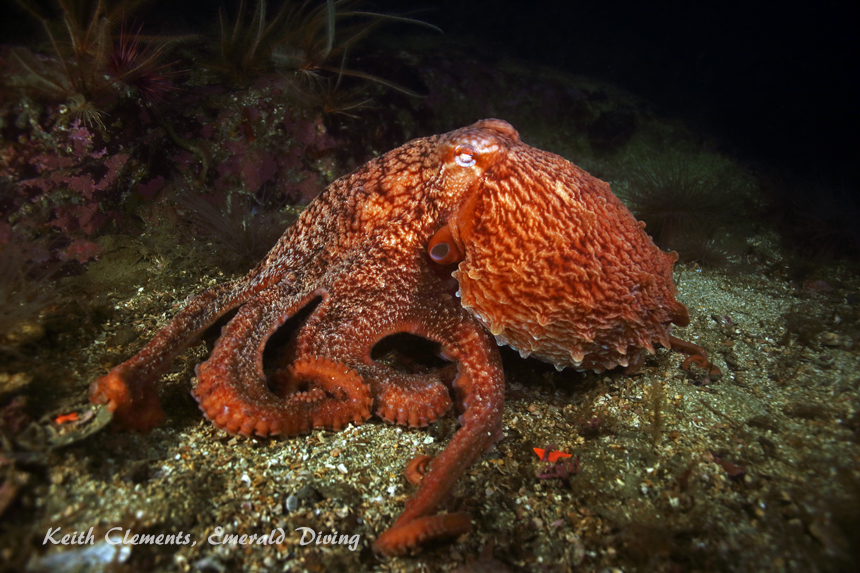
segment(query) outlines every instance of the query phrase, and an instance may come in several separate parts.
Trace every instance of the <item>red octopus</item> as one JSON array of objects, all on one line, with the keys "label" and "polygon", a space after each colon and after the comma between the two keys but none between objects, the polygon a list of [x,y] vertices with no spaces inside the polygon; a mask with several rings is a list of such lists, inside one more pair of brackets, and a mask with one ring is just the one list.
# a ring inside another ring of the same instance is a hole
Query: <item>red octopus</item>
[{"label": "red octopus", "polygon": [[[146,431],[164,419],[154,383],[174,359],[220,317],[238,306],[237,313],[224,328],[209,359],[198,366],[194,394],[206,418],[229,433],[292,436],[317,428],[338,429],[349,423],[361,424],[374,413],[390,423],[419,427],[428,425],[458,403],[461,426],[445,449],[428,464],[426,457],[410,465],[410,479],[421,484],[395,523],[375,541],[374,550],[385,555],[403,554],[431,539],[459,535],[472,529],[468,514],[436,514],[462,473],[500,437],[505,384],[496,341],[562,367],[602,370],[620,365],[635,369],[656,344],[693,353],[689,360],[711,367],[703,350],[669,335],[671,324],[687,325],[687,309],[676,300],[671,275],[676,255],[660,251],[606,184],[562,158],[523,144],[514,128],[502,120],[488,119],[449,133],[413,140],[338,180],[313,201],[262,262],[245,277],[197,294],[140,352],[91,384],[91,401],[108,405],[118,426]],[[441,357],[456,363],[456,368],[409,374],[371,359],[371,351],[382,338],[395,333],[411,333],[438,343]],[[263,368],[263,348],[285,321],[309,305],[315,305],[284,351],[280,365],[267,375]]]}]

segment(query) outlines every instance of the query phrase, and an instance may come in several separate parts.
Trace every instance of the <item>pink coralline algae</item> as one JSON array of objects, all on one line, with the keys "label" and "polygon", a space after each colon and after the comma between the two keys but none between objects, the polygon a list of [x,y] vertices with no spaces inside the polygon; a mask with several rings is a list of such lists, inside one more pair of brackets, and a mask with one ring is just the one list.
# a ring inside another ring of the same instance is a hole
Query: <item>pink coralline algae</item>
[{"label": "pink coralline algae", "polygon": [[[211,123],[202,125],[198,134],[230,132],[230,138],[221,144],[213,165],[216,176],[210,187],[221,194],[237,188],[246,194],[257,194],[267,185],[279,182],[292,201],[306,204],[321,191],[325,184],[320,181],[316,173],[307,169],[306,160],[316,158],[328,152],[336,146],[336,141],[325,133],[325,129],[319,121],[295,118],[288,112],[271,107],[244,113],[228,109]],[[282,118],[280,122],[272,120],[280,114]]]},{"label": "pink coralline algae", "polygon": [[76,121],[68,128],[54,127],[47,131],[38,128],[14,141],[5,141],[1,152],[0,176],[6,180],[10,189],[2,215],[11,228],[38,236],[59,232],[63,238],[60,257],[82,262],[98,254],[97,245],[88,239],[96,234],[114,215],[102,205],[105,199],[116,195],[117,185],[130,157],[128,153],[109,153],[105,147],[96,148],[93,133]]}]

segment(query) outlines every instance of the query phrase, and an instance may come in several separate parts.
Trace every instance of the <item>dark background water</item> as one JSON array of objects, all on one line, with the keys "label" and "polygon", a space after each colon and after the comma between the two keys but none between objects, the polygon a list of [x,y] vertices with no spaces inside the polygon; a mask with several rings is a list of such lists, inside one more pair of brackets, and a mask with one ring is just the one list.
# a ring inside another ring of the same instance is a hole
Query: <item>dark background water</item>
[{"label": "dark background water", "polygon": [[[860,2],[843,0],[797,3],[723,1],[719,3],[579,1],[573,0],[510,1],[490,0],[428,0],[421,2],[378,0],[360,6],[392,13],[416,12],[415,17],[438,25],[449,38],[468,38],[500,55],[522,59],[607,81],[647,99],[661,115],[682,119],[717,139],[724,150],[749,163],[789,170],[804,177],[855,182],[860,179],[858,135],[860,128],[860,92],[858,88],[858,40],[860,33]],[[183,3],[155,2],[149,15],[170,31],[187,26],[197,30],[216,22],[218,1],[192,0]],[[29,28],[18,18],[4,18],[0,30],[6,41],[19,41]],[[386,33],[419,34],[415,27],[401,26]],[[5,0],[4,13],[12,3]],[[270,10],[279,3],[270,0]]]},{"label": "dark background water", "polygon": [[[442,0],[426,4],[438,7],[421,17],[438,24],[449,35],[475,37],[503,52],[577,73],[601,78],[650,100],[661,114],[687,120],[719,139],[725,149],[751,161],[785,167],[811,177],[858,179],[858,130],[860,126],[860,90],[858,86],[858,38],[860,34],[860,1],[829,1],[801,3],[733,1],[715,3],[546,0],[540,2],[475,0],[467,2]],[[393,8],[404,3],[387,2]]]}]

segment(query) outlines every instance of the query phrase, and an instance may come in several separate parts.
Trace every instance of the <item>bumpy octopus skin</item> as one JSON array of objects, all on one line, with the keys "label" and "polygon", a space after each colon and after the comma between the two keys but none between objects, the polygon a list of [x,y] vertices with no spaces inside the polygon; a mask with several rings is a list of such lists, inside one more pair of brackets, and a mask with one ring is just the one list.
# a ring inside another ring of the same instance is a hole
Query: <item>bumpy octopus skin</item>
[{"label": "bumpy octopus skin", "polygon": [[[265,258],[247,276],[196,295],[139,353],[91,384],[91,401],[108,405],[116,426],[147,431],[165,418],[153,384],[176,357],[220,317],[238,307],[237,313],[224,327],[209,359],[198,366],[194,394],[206,418],[230,433],[293,436],[316,428],[339,429],[349,423],[360,424],[374,414],[389,422],[414,427],[427,426],[458,403],[461,426],[447,446],[435,459],[419,458],[409,468],[410,481],[421,483],[398,519],[373,545],[383,555],[403,554],[431,539],[456,536],[472,529],[468,514],[435,514],[466,469],[501,436],[504,379],[496,341],[562,367],[600,370],[620,365],[635,367],[656,345],[680,347],[701,365],[710,365],[703,350],[669,335],[671,324],[687,325],[687,309],[675,300],[671,273],[675,255],[661,252],[607,186],[559,156],[524,145],[511,125],[492,118],[446,134],[413,140],[335,182],[309,206]],[[456,363],[456,368],[409,374],[373,360],[370,351],[383,337],[405,331],[438,343],[441,357]],[[309,305],[315,305],[294,334],[274,372],[264,373],[262,353],[270,337],[285,321]]]}]

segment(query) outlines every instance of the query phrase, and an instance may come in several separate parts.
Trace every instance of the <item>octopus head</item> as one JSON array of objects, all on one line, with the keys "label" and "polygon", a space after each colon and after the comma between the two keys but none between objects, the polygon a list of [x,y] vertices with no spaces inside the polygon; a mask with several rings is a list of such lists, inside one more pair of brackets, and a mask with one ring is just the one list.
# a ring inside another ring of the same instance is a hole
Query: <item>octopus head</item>
[{"label": "octopus head", "polygon": [[684,322],[681,304],[675,301],[671,274],[676,255],[659,251],[636,219],[604,183],[559,156],[522,143],[515,129],[504,121],[488,119],[445,135],[439,142],[441,219],[427,246],[429,257],[438,264],[458,266],[451,271],[458,284],[462,305],[496,337],[497,342],[511,346],[525,356],[533,355],[561,367],[605,369],[634,362],[644,352],[653,352],[653,342],[669,347],[668,324]]}]

